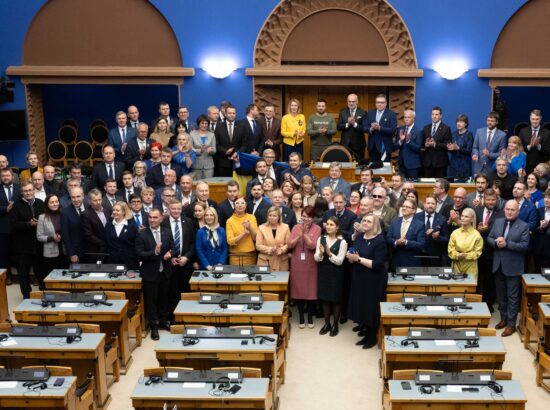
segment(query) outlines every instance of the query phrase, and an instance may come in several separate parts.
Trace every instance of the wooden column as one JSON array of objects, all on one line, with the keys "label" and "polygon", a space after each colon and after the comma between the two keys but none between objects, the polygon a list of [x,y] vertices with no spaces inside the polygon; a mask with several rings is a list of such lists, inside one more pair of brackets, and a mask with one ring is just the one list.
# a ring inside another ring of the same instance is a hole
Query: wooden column
[{"label": "wooden column", "polygon": [[41,164],[47,164],[47,155],[46,148],[44,116],[41,86],[36,84],[25,84],[26,105],[29,136],[29,142],[30,150],[36,152]]}]

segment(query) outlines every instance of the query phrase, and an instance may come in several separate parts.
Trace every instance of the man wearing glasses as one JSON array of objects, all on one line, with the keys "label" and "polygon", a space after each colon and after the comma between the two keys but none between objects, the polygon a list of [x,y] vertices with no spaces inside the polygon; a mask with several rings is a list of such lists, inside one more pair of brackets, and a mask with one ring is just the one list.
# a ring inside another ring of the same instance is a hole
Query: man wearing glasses
[{"label": "man wearing glasses", "polygon": [[384,227],[389,227],[390,223],[398,213],[391,207],[385,203],[386,199],[386,191],[383,187],[378,187],[373,190],[372,199],[373,197],[373,214],[379,217],[384,223]]},{"label": "man wearing glasses", "polygon": [[363,131],[369,134],[368,145],[369,158],[373,162],[386,161],[390,161],[392,150],[393,152],[393,137],[397,128],[397,118],[395,113],[387,108],[387,99],[385,95],[379,94],[375,99],[376,109],[367,111],[367,117],[363,121]]},{"label": "man wearing glasses", "polygon": [[387,238],[387,242],[393,249],[391,268],[394,272],[397,267],[420,266],[420,260],[417,256],[421,255],[425,245],[425,236],[424,223],[418,219],[414,217],[417,207],[416,202],[411,200],[405,200],[401,207],[403,217],[394,218],[391,222],[388,231]]}]

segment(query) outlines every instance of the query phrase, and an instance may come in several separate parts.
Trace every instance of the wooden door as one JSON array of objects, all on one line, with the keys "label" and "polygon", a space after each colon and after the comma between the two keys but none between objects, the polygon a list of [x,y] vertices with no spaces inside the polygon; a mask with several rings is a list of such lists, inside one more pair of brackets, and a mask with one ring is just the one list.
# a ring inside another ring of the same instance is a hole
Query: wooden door
[{"label": "wooden door", "polygon": [[[366,111],[375,108],[375,96],[381,93],[387,94],[387,87],[358,87],[336,86],[286,86],[284,90],[284,108],[285,112],[280,115],[286,114],[286,108],[290,99],[295,98],[301,102],[302,106],[302,111],[307,121],[311,115],[315,115],[317,99],[322,98],[327,101],[327,111],[337,122],[340,110],[347,106],[347,95],[351,93],[356,93],[358,97],[359,106]],[[307,134],[304,143],[304,161],[310,162],[310,140]],[[333,138],[333,142],[339,142],[341,136],[339,131]]]}]

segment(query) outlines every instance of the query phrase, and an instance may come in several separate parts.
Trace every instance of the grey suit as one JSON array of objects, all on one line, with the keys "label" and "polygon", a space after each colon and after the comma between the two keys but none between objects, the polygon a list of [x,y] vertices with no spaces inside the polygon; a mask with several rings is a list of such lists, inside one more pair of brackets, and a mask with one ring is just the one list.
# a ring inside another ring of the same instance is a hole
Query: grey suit
[{"label": "grey suit", "polygon": [[196,159],[194,169],[194,179],[197,180],[213,177],[215,167],[213,158],[216,153],[216,139],[214,133],[207,131],[204,145],[208,148],[212,146],[213,150],[210,154],[206,150],[201,152],[201,147],[203,144],[199,130],[195,130],[190,133],[192,147],[196,154]]},{"label": "grey suit", "polygon": [[[487,139],[488,129],[486,128],[481,128],[476,131],[472,151],[472,155],[478,155],[478,161],[472,161],[473,171],[473,176],[483,172],[490,175],[494,162],[500,155],[501,150],[506,147],[507,140],[505,132],[496,128],[493,131],[491,141],[487,145]],[[488,156],[484,155],[483,151],[486,147],[489,152]]]},{"label": "grey suit", "polygon": [[515,327],[520,305],[521,281],[521,276],[524,272],[524,267],[525,256],[529,246],[529,225],[518,218],[511,224],[506,240],[506,248],[499,248],[495,242],[497,238],[504,236],[507,220],[504,218],[499,218],[495,222],[487,238],[488,245],[495,249],[493,256],[493,265],[492,269],[495,274],[496,290],[497,298],[502,321],[504,321],[508,327]]},{"label": "grey suit", "polygon": [[41,214],[38,219],[36,235],[39,242],[43,243],[43,256],[47,258],[53,258],[58,257],[60,253],[59,248],[60,243],[52,241],[47,240],[52,237],[56,234],[54,227],[50,218],[46,218],[46,214]]}]

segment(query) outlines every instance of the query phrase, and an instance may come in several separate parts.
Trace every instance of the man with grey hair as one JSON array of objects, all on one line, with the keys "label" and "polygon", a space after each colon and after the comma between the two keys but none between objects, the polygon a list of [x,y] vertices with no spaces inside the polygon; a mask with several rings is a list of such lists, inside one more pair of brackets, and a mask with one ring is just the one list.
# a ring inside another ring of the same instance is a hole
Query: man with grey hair
[{"label": "man with grey hair", "polygon": [[392,207],[385,203],[387,194],[386,189],[380,187],[376,187],[373,191],[372,195],[373,203],[373,214],[379,217],[387,228],[390,224],[391,220],[398,214]]},{"label": "man with grey hair", "polygon": [[341,132],[341,144],[350,150],[358,160],[363,159],[366,146],[365,138],[363,128],[363,120],[366,116],[366,112],[358,106],[358,96],[353,93],[347,96],[347,107],[340,111],[337,126],[337,130]]},{"label": "man with grey hair", "polygon": [[133,128],[128,126],[127,121],[127,114],[123,111],[118,111],[116,114],[116,120],[117,126],[109,131],[108,136],[108,145],[112,146],[115,151],[116,160],[121,161],[123,160],[124,155],[127,145],[129,141],[135,138],[136,134],[136,130]]},{"label": "man with grey hair", "polygon": [[207,205],[207,207],[212,207],[218,210],[218,204],[214,200],[210,199],[210,195],[209,188],[208,184],[204,181],[198,181],[196,185],[195,192],[195,201],[188,206],[189,207],[184,208],[183,212],[185,216],[192,219],[193,217],[195,205],[197,202],[201,202]]},{"label": "man with grey hair", "polygon": [[420,149],[422,145],[422,136],[420,130],[415,127],[415,112],[412,110],[404,110],[404,125],[398,129],[397,138],[394,143],[394,149],[399,151],[399,158],[398,162],[399,166],[399,172],[406,178],[418,178],[419,170],[421,166],[420,155]]},{"label": "man with grey hair", "polygon": [[329,187],[336,193],[342,192],[348,199],[351,192],[351,184],[347,181],[341,177],[342,173],[341,168],[342,166],[340,162],[335,162],[330,163],[329,172],[329,176],[321,179],[318,188],[318,192],[321,193],[322,189],[326,187]]}]

